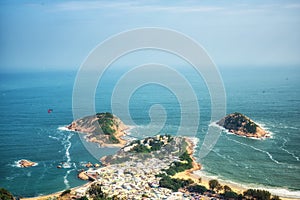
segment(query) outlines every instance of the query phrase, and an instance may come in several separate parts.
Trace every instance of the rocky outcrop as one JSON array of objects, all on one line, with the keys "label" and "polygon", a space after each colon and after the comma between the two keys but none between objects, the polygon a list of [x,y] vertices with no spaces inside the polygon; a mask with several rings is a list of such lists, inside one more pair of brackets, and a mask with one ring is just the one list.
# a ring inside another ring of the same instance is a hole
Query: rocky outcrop
[{"label": "rocky outcrop", "polygon": [[223,127],[229,131],[237,135],[248,137],[258,138],[262,138],[269,137],[269,133],[261,127],[248,117],[240,113],[235,112],[226,116],[217,122],[217,124]]},{"label": "rocky outcrop", "polygon": [[37,163],[27,160],[23,159],[21,160],[20,160],[18,164],[22,167],[24,168],[31,167],[37,165]]},{"label": "rocky outcrop", "polygon": [[88,168],[94,167],[92,166],[94,165],[90,162],[89,162],[84,166]]},{"label": "rocky outcrop", "polygon": [[89,180],[89,178],[85,171],[82,171],[78,173],[77,177],[82,180]]}]

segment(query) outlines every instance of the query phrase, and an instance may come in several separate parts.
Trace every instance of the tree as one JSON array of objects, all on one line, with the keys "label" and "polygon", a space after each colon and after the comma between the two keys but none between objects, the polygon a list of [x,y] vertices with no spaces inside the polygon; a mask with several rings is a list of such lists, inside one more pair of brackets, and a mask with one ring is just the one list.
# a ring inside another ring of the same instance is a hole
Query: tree
[{"label": "tree", "polygon": [[166,175],[162,175],[162,177],[159,182],[160,187],[162,187],[170,189],[174,191],[178,191],[179,188],[183,188],[191,184],[193,184],[193,181],[190,179],[186,180],[180,179],[175,179],[170,177]]},{"label": "tree", "polygon": [[106,194],[102,191],[101,185],[96,184],[92,184],[94,185],[91,185],[88,191],[88,192],[91,198],[92,196],[93,200],[108,200],[112,198],[108,198]]},{"label": "tree", "polygon": [[213,179],[214,180],[210,180],[209,183],[209,188],[214,191],[214,190],[218,188],[219,189],[221,185],[219,183],[217,180]]},{"label": "tree", "polygon": [[272,197],[271,200],[282,200],[277,196],[276,195]]},{"label": "tree", "polygon": [[207,188],[205,186],[199,185],[190,185],[192,186],[188,186],[188,188],[187,188],[189,192],[195,192],[201,194],[202,194],[207,191]]},{"label": "tree", "polygon": [[226,200],[229,199],[239,199],[239,195],[236,193],[232,191],[226,191],[223,195],[223,196]]},{"label": "tree", "polygon": [[252,189],[248,189],[248,190],[244,192],[244,196],[247,196],[251,198],[251,197],[256,199],[263,200],[270,200],[271,195],[270,192],[263,190]]},{"label": "tree", "polygon": [[202,178],[200,178],[202,177],[198,178],[198,182],[201,183],[202,182]]},{"label": "tree", "polygon": [[215,189],[218,194],[219,192],[219,191],[223,190],[223,186],[219,184],[218,184]]},{"label": "tree", "polygon": [[226,185],[222,188],[224,189],[224,193],[227,192],[231,192],[233,190],[228,186]]},{"label": "tree", "polygon": [[7,190],[3,188],[0,188],[0,199],[3,200],[14,200],[14,198],[12,194]]}]

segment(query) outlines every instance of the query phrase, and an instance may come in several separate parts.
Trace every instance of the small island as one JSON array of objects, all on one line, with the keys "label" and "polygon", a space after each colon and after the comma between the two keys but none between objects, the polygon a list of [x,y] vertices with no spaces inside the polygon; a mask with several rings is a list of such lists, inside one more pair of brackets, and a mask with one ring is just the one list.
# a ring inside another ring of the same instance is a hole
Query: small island
[{"label": "small island", "polygon": [[88,142],[92,142],[97,143],[102,147],[122,147],[126,144],[126,140],[123,139],[122,136],[126,135],[125,129],[129,129],[119,118],[108,112],[103,113],[98,113],[95,115],[84,117],[80,119],[74,121],[66,127],[70,130],[77,131],[86,134],[85,138]]},{"label": "small island", "polygon": [[269,132],[268,132],[261,127],[248,117],[240,113],[236,112],[226,116],[217,122],[217,124],[221,126],[230,132],[240,136],[243,136],[253,138],[265,138],[269,137]]}]

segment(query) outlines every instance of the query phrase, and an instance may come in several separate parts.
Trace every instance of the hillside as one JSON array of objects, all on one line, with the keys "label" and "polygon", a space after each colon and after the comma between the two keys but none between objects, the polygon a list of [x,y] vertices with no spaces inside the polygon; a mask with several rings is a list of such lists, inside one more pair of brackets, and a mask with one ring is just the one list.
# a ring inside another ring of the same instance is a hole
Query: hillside
[{"label": "hillside", "polygon": [[77,131],[86,134],[86,138],[89,142],[93,142],[97,143],[101,146],[112,146],[121,147],[125,145],[126,141],[120,138],[126,134],[125,131],[127,127],[119,118],[108,112],[104,113],[97,113],[96,115],[88,116],[82,118],[74,121],[67,127],[70,130]]}]

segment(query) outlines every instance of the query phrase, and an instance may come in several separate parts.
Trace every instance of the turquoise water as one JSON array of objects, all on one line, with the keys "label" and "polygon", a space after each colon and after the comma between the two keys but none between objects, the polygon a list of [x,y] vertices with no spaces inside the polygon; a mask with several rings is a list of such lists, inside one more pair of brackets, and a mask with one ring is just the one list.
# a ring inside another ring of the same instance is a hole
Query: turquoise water
[{"label": "turquoise water", "polygon": [[[98,161],[85,149],[76,133],[59,129],[72,121],[72,89],[77,72],[43,72],[45,73],[0,74],[0,137],[0,187],[4,187],[16,194],[22,196],[33,196],[50,193],[86,183],[76,178],[77,170],[82,169],[82,164],[89,161],[94,163]],[[272,138],[264,140],[256,140],[243,138],[223,132],[213,150],[204,158],[199,160],[203,165],[206,174],[246,185],[285,189],[291,191],[300,191],[300,185],[300,134],[300,70],[292,67],[283,68],[241,68],[220,69],[225,86],[227,98],[227,113],[238,111],[245,114],[261,124],[272,133]],[[167,116],[166,124],[160,132],[175,134],[180,123],[180,106],[175,95],[169,90],[160,86],[148,84],[132,94],[130,101],[130,113],[134,121],[138,126],[131,130],[133,135],[140,134],[140,130],[150,122],[149,110],[152,104],[161,104],[165,109]],[[210,122],[210,101],[209,94],[202,79],[192,71],[186,70],[180,70],[194,87],[200,107],[200,124],[196,136],[200,139],[199,146],[203,140]],[[114,86],[124,71],[108,71],[101,81],[96,93],[96,105],[97,111],[111,111],[111,97]],[[15,162],[21,159],[27,159],[37,162],[37,166],[25,169],[17,167]],[[61,162],[69,162],[69,168],[57,169],[56,166]],[[100,149],[103,155],[112,153],[113,149]],[[46,113],[49,108],[54,109],[51,114]]]}]

